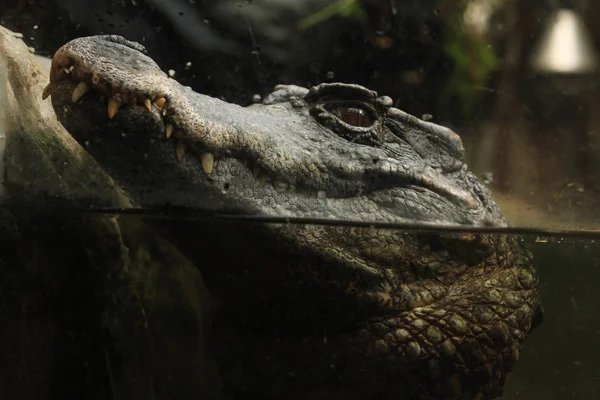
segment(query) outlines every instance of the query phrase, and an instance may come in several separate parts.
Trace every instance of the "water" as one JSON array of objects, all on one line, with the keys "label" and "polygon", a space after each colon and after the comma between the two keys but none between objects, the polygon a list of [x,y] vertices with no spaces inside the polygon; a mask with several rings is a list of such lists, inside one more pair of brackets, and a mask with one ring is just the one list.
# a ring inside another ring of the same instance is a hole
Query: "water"
[{"label": "water", "polygon": [[509,377],[505,390],[505,399],[597,399],[600,393],[600,348],[597,343],[600,326],[597,312],[600,296],[597,284],[600,278],[600,242],[597,236],[584,239],[573,235],[561,237],[524,236],[520,238],[533,252],[537,267],[545,313],[544,323],[531,333],[522,349],[521,357],[514,371]]},{"label": "water", "polygon": [[[205,335],[218,306],[205,287],[203,272],[220,266],[229,256],[206,247],[220,246],[232,253],[262,246],[246,234],[262,224],[247,219],[183,217],[120,214],[118,228],[112,215],[92,214],[61,214],[3,207],[0,211],[0,276],[1,310],[0,352],[5,355],[3,363],[6,379],[0,383],[0,398],[169,398],[177,393],[177,398],[212,398],[217,397],[219,373],[212,355],[220,352]],[[534,253],[545,312],[544,323],[530,334],[521,350],[520,360],[508,378],[503,399],[596,399],[600,383],[600,347],[596,345],[600,326],[596,311],[600,298],[596,285],[600,278],[600,235],[569,233],[510,234]],[[339,229],[355,235],[359,230],[375,232],[390,231],[402,235],[410,230],[378,226],[358,226],[347,223]],[[238,232],[239,236],[230,242],[226,232]],[[482,234],[473,230],[456,232],[461,235]],[[225,297],[234,295],[224,288]]]}]

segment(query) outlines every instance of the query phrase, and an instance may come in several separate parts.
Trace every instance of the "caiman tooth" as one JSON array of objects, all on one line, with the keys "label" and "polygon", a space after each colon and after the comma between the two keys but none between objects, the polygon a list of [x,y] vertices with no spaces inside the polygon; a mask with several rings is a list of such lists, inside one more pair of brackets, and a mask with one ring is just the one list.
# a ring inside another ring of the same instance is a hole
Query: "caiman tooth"
[{"label": "caiman tooth", "polygon": [[150,99],[144,99],[144,104],[148,111],[151,111],[152,109],[152,105]]},{"label": "caiman tooth", "polygon": [[166,99],[164,97],[160,97],[153,103],[158,107],[156,108],[162,109],[164,106],[166,102]]},{"label": "caiman tooth", "polygon": [[51,93],[52,85],[50,82],[44,89],[42,95],[42,100],[45,100]]},{"label": "caiman tooth", "polygon": [[89,87],[88,86],[85,82],[81,81],[80,81],[75,89],[72,94],[72,102],[75,103],[85,94],[89,91]]},{"label": "caiman tooth", "polygon": [[210,174],[212,173],[214,164],[214,157],[212,153],[201,153],[200,156],[202,167],[205,173]]},{"label": "caiman tooth", "polygon": [[108,102],[108,117],[112,119],[117,112],[120,106],[121,106],[121,102],[119,100],[112,98],[110,98]]},{"label": "caiman tooth", "polygon": [[186,143],[182,140],[178,140],[176,144],[175,151],[176,149],[176,157],[178,161],[181,161],[183,158],[187,149],[187,147]]},{"label": "caiman tooth", "polygon": [[172,125],[171,124],[167,124],[166,127],[166,137],[167,139],[171,137],[172,134],[174,129]]}]

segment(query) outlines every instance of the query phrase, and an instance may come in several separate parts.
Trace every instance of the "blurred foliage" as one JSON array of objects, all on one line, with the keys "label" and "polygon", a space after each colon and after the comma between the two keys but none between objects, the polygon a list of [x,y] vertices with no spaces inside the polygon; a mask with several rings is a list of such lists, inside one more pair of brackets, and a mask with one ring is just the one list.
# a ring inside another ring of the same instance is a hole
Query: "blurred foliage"
[{"label": "blurred foliage", "polygon": [[300,20],[297,27],[301,30],[306,30],[327,20],[337,16],[353,18],[362,21],[365,19],[366,15],[361,6],[358,0],[340,0]]},{"label": "blurred foliage", "polygon": [[[501,0],[437,0],[437,9],[441,10],[440,19],[444,33],[442,42],[438,44],[450,62],[447,72],[444,86],[440,90],[438,98],[440,102],[439,106],[454,113],[459,113],[458,117],[473,117],[478,110],[476,106],[486,92],[485,88],[493,74],[500,68],[500,60],[491,44],[492,16],[506,4]],[[359,0],[339,0],[299,21],[298,29],[305,30],[336,17],[354,18],[364,24],[368,17]],[[377,42],[371,41],[376,47],[385,48],[390,46],[380,46]],[[402,41],[402,37],[395,40]]]},{"label": "blurred foliage", "polygon": [[[485,92],[484,88],[494,72],[500,67],[500,61],[490,42],[489,34],[479,32],[465,21],[468,7],[481,2],[481,0],[439,0],[439,8],[447,11],[443,19],[444,23],[445,39],[442,45],[445,53],[452,62],[452,69],[449,74],[445,87],[441,95],[442,107],[449,107],[459,101],[460,105],[459,111],[466,117],[472,116],[475,111],[474,107]],[[491,8],[487,10],[490,14],[496,9],[501,6],[501,2],[493,0],[488,0],[486,5]],[[491,15],[487,15],[486,25],[489,33]]]}]

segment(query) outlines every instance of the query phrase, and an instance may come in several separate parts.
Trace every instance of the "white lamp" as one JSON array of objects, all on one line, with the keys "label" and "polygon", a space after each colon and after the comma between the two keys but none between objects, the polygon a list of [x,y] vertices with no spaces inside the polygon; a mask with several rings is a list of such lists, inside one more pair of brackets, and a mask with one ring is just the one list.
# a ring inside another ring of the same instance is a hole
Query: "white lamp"
[{"label": "white lamp", "polygon": [[589,34],[584,24],[576,12],[570,9],[561,9],[551,14],[542,34],[540,40],[533,52],[531,64],[534,71],[545,74],[577,75],[586,74],[594,74],[598,69],[599,64],[597,54]]}]

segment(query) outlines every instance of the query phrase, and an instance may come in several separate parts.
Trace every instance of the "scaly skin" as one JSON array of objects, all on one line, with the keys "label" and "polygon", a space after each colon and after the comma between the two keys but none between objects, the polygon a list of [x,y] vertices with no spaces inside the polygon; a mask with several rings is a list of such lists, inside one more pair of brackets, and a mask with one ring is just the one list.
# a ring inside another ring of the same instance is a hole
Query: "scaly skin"
[{"label": "scaly skin", "polygon": [[[210,292],[222,303],[213,323],[215,351],[227,393],[234,398],[321,398],[490,399],[500,395],[505,378],[517,359],[521,343],[542,315],[535,272],[530,255],[520,250],[513,239],[501,236],[430,235],[371,229],[270,224],[258,227],[212,226],[201,252],[211,262],[200,263]],[[281,85],[260,104],[244,108],[193,92],[166,76],[139,45],[111,35],[76,39],[66,44],[54,55],[50,82],[43,95],[51,95],[56,114],[65,127],[142,206],[176,205],[209,210],[229,210],[271,216],[337,218],[378,221],[500,226],[507,225],[486,188],[467,170],[459,137],[448,129],[418,119],[392,107],[392,100],[357,85],[325,84],[309,89]]]}]

